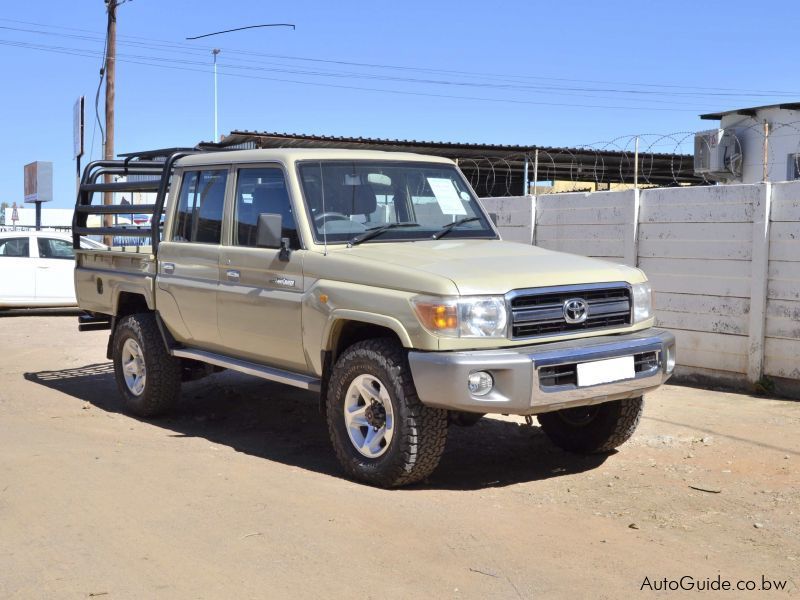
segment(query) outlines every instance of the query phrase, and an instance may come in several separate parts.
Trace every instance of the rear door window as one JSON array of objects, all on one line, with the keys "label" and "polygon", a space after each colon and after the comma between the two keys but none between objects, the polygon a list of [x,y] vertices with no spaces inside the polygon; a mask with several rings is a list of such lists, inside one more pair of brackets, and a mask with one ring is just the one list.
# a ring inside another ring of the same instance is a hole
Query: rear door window
[{"label": "rear door window", "polygon": [[191,171],[185,172],[182,179],[176,223],[173,235],[173,241],[193,242],[213,244],[220,244],[228,170],[213,170]]},{"label": "rear door window", "polygon": [[0,257],[29,257],[29,237],[24,237],[0,239]]},{"label": "rear door window", "polygon": [[74,251],[71,242],[65,240],[50,238],[45,238],[39,237],[37,239],[39,255],[40,258],[63,259],[74,259]]}]

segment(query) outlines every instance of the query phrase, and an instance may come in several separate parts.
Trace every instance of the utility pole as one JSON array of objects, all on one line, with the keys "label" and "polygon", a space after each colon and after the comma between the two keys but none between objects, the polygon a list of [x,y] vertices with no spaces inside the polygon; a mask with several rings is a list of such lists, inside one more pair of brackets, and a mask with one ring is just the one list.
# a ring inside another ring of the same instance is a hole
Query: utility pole
[{"label": "utility pole", "polygon": [[[105,0],[108,18],[107,27],[107,44],[105,64],[105,75],[106,79],[105,92],[105,129],[106,137],[104,147],[104,160],[113,160],[115,155],[114,150],[114,116],[115,88],[116,40],[117,11],[118,0]],[[113,192],[104,192],[103,205],[113,205]],[[112,215],[104,215],[104,227],[112,227]],[[113,182],[113,177],[107,173],[104,177],[107,184]],[[113,245],[111,236],[106,236],[105,243],[109,246]]]}]

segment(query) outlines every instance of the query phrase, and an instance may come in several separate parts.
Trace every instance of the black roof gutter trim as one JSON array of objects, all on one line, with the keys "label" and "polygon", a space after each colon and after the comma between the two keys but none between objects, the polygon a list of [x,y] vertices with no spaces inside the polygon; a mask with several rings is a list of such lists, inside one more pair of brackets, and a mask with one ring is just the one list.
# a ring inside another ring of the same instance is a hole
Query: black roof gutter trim
[{"label": "black roof gutter trim", "polygon": [[753,117],[757,116],[757,112],[760,110],[776,108],[787,110],[800,110],[800,103],[796,102],[794,103],[785,103],[761,106],[757,107],[738,109],[713,113],[701,114],[699,119],[706,120],[721,120],[724,116],[733,115],[739,115]]}]

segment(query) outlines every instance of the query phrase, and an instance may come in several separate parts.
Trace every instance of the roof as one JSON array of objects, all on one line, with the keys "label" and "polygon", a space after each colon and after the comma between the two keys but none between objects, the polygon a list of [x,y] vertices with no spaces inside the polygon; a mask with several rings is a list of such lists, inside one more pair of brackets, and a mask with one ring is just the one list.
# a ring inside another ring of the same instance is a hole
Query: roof
[{"label": "roof", "polygon": [[[465,156],[471,154],[480,157],[496,153],[524,155],[538,150],[543,153],[570,153],[574,154],[602,152],[608,154],[626,154],[625,152],[571,147],[559,147],[535,145],[517,145],[474,143],[380,138],[336,136],[296,133],[262,132],[246,130],[234,130],[218,143],[202,142],[197,146],[208,148],[215,147],[226,147],[243,143],[258,138],[262,148],[270,147],[315,148],[325,147],[346,148],[363,148],[367,146],[381,147],[387,150],[411,148],[418,153],[439,150],[457,151]],[[653,156],[670,157],[674,154],[664,153]]]},{"label": "roof", "polygon": [[700,118],[704,120],[719,120],[726,116],[736,114],[746,116],[756,116],[757,111],[768,109],[800,110],[800,103],[795,102],[793,103],[783,103],[746,108],[736,109],[714,113],[701,114]]},{"label": "roof", "polygon": [[[633,148],[614,149],[574,148],[531,145],[505,145],[335,136],[235,130],[218,143],[202,142],[197,147],[206,150],[232,148],[352,149],[403,152],[449,158],[457,163],[480,196],[519,195],[525,188],[525,172],[530,182],[536,177],[541,181],[553,180],[607,184],[614,183],[633,183],[635,165]],[[643,184],[660,185],[703,184],[704,180],[694,174],[692,155],[648,152],[639,155],[639,181]],[[538,171],[534,173],[535,156],[538,156]]]},{"label": "roof", "polygon": [[185,156],[178,161],[177,166],[185,166],[206,165],[220,163],[238,163],[272,161],[290,162],[306,160],[365,160],[420,161],[453,164],[449,159],[434,156],[418,154],[356,149],[281,148],[234,150],[218,152],[206,152]]},{"label": "roof", "polygon": [[141,160],[149,160],[165,158],[177,152],[190,152],[194,150],[194,148],[182,147],[170,147],[172,148],[167,148],[143,151],[127,153],[121,153],[117,155],[124,158],[135,158]]}]

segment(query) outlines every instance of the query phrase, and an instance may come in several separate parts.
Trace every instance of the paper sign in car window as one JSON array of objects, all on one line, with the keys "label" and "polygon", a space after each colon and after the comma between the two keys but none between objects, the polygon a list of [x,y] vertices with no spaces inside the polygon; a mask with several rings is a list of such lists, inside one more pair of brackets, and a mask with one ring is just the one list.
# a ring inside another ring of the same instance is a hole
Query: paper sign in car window
[{"label": "paper sign in car window", "polygon": [[451,179],[447,178],[440,178],[428,177],[427,180],[443,214],[450,215],[466,215],[467,213]]}]

